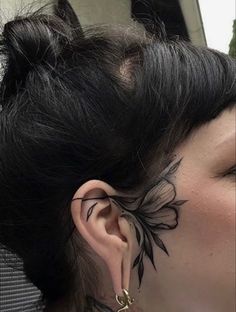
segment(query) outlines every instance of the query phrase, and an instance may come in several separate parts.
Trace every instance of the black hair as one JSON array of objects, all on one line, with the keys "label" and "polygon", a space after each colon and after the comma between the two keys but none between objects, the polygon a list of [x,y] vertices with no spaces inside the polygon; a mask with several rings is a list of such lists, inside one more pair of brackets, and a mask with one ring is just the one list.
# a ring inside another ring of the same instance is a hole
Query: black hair
[{"label": "black hair", "polygon": [[73,195],[79,186],[91,179],[101,179],[123,193],[132,194],[144,190],[170,161],[171,155],[177,145],[186,138],[191,131],[216,117],[224,110],[235,104],[236,98],[235,60],[224,54],[207,48],[194,46],[190,43],[141,34],[134,34],[125,30],[109,31],[101,27],[82,32],[81,28],[68,21],[59,9],[56,16],[36,13],[29,16],[20,16],[5,24],[1,39],[1,51],[4,69],[0,95],[2,110],[0,114],[0,243],[23,259],[25,274],[42,291],[43,301],[49,304],[65,298],[74,303],[80,311],[87,311],[89,300],[85,300],[86,295],[94,296],[97,272],[86,245],[74,228],[69,209]]}]

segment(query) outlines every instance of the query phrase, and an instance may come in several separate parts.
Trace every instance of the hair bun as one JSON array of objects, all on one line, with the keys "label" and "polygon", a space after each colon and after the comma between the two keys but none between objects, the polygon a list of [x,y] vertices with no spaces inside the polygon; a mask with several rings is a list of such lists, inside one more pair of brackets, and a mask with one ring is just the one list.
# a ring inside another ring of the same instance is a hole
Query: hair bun
[{"label": "hair bun", "polygon": [[1,86],[2,97],[8,97],[15,94],[16,91],[19,86],[24,84],[26,78],[30,70],[34,68],[38,65],[49,65],[53,67],[56,65],[58,57],[64,50],[68,50],[68,44],[71,39],[71,28],[66,24],[58,16],[42,15],[32,15],[29,17],[18,17],[14,20],[6,23],[3,30],[0,50],[2,50],[6,57],[6,67],[5,72]]},{"label": "hair bun", "polygon": [[9,55],[9,65],[14,65],[15,69],[21,71],[35,65],[45,63],[54,64],[63,47],[62,43],[67,43],[69,33],[68,28],[58,17],[40,16],[33,18],[18,18],[5,24],[3,34],[3,39]]}]

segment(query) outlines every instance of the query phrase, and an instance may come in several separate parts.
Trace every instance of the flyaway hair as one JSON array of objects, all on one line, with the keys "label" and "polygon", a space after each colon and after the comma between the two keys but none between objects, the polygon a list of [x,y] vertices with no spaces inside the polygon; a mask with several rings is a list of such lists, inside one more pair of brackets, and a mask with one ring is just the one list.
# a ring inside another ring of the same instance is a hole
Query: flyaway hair
[{"label": "flyaway hair", "polygon": [[79,21],[78,17],[72,7],[70,3],[66,0],[58,0],[58,2],[55,6],[54,4],[54,11],[55,15],[59,17],[76,32],[77,37],[83,37],[83,32],[82,27]]}]

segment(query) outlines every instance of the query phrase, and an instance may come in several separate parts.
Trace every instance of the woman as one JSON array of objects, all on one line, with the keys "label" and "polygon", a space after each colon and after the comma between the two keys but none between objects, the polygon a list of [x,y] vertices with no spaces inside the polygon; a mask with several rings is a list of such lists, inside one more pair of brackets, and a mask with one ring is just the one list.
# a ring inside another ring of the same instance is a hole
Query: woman
[{"label": "woman", "polygon": [[2,49],[6,61],[1,90],[2,110],[0,120],[0,195],[0,243],[23,259],[25,275],[42,291],[42,305],[45,311],[115,311],[176,312],[233,312],[235,303],[234,295],[235,165],[235,109],[236,97],[235,60],[217,51],[193,46],[189,43],[133,34],[122,31],[109,33],[104,30],[82,34],[78,27],[74,27],[60,14],[54,16],[35,14],[28,17],[20,17],[6,24],[3,32]]}]

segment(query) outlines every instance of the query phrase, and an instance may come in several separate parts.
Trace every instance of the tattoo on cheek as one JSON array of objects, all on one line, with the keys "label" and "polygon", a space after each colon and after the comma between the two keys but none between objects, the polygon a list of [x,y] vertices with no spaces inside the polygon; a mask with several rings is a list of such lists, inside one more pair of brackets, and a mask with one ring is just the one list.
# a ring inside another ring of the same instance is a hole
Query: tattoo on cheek
[{"label": "tattoo on cheek", "polygon": [[[179,215],[179,208],[188,200],[175,200],[176,196],[176,189],[172,180],[182,160],[182,159],[173,163],[173,162],[160,174],[159,179],[145,190],[141,196],[135,197],[126,197],[115,195],[106,196],[100,198],[111,198],[112,202],[123,210],[120,216],[124,217],[133,223],[135,227],[137,240],[140,247],[140,251],[133,264],[133,268],[138,267],[139,286],[140,288],[144,272],[143,257],[147,256],[150,260],[155,270],[156,270],[153,254],[153,245],[155,244],[160,248],[168,255],[169,255],[166,247],[163,242],[159,237],[160,230],[171,230],[177,227]],[[88,221],[97,203],[95,203],[89,208],[86,221]],[[92,200],[90,198],[82,200]]]}]

